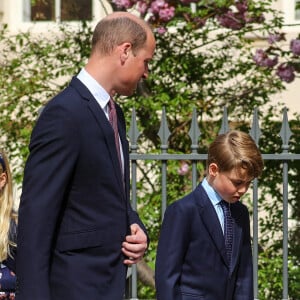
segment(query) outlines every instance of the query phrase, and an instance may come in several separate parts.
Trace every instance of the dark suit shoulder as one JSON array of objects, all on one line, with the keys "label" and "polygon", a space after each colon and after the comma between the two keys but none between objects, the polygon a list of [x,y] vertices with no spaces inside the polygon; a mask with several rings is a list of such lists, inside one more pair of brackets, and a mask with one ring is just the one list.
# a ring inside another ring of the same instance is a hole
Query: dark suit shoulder
[{"label": "dark suit shoulder", "polygon": [[62,117],[70,119],[73,117],[78,120],[80,120],[86,115],[82,113],[87,110],[87,103],[92,102],[97,108],[97,109],[101,110],[100,106],[98,105],[96,100],[89,91],[86,87],[78,78],[74,77],[70,83],[65,89],[60,92],[50,100],[48,102],[42,109],[39,118],[44,114],[51,116],[51,118],[57,118]]},{"label": "dark suit shoulder", "polygon": [[65,105],[72,107],[75,103],[76,105],[76,101],[81,100],[84,98],[87,99],[93,98],[92,94],[90,92],[86,87],[80,80],[75,77],[74,77],[67,87],[61,91],[48,102],[48,104],[58,104]]},{"label": "dark suit shoulder", "polygon": [[208,197],[200,182],[200,184],[196,187],[196,189],[169,205],[173,210],[173,207],[179,210],[189,210],[194,211],[196,207],[205,205],[208,199]]}]

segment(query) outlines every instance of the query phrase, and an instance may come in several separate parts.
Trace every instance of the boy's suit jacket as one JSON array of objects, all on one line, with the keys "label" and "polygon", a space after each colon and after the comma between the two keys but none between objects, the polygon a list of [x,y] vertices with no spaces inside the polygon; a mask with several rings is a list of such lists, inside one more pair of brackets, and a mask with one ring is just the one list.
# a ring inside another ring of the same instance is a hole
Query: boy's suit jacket
[{"label": "boy's suit jacket", "polygon": [[30,155],[25,168],[24,181],[19,213],[18,252],[17,257],[17,275],[18,281],[17,300],[75,300],[90,299],[121,300],[124,292],[127,268],[123,263],[124,257],[121,251],[123,241],[130,231],[129,226],[133,223],[137,223],[145,230],[136,212],[132,210],[129,201],[129,152],[124,117],[120,107],[116,105],[119,124],[119,132],[123,147],[125,171],[125,191],[119,165],[112,127],[100,106],[84,85],[74,77],[69,86],[47,104],[40,116],[32,133],[30,145]]},{"label": "boy's suit jacket", "polygon": [[156,262],[156,271],[155,275],[158,300],[194,300],[198,299],[213,300],[253,300],[253,287],[252,258],[249,227],[249,216],[247,208],[239,202],[231,205],[231,212],[234,219],[234,236],[232,265],[228,266],[224,238],[220,223],[214,208],[203,187],[199,184],[194,191],[180,200],[168,206],[165,213],[158,246]]}]

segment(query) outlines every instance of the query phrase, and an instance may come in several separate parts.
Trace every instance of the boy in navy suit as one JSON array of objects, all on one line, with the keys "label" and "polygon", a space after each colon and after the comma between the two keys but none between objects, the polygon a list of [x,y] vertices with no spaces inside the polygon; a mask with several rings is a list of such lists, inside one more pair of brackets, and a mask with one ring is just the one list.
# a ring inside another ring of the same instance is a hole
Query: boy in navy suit
[{"label": "boy in navy suit", "polygon": [[[261,175],[263,167],[262,157],[254,141],[248,134],[235,130],[218,136],[208,149],[207,170],[207,175],[194,191],[167,207],[162,225],[157,252],[155,277],[158,300],[193,300],[197,299],[214,300],[253,300],[253,279],[252,254],[250,238],[250,231],[249,212],[245,205],[240,202],[240,198],[246,193],[252,180]],[[229,216],[222,204],[229,209]],[[227,242],[231,237],[231,242]]]}]

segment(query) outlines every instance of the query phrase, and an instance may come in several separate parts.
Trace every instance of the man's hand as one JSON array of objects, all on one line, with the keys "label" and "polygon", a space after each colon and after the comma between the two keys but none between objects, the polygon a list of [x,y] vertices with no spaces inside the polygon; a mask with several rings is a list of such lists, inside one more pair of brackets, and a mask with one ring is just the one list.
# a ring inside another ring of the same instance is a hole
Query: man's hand
[{"label": "man's hand", "polygon": [[147,248],[147,237],[146,235],[139,225],[135,223],[130,226],[131,231],[131,235],[126,236],[126,240],[122,243],[122,252],[129,258],[124,260],[124,264],[129,265],[135,264],[136,263],[141,260]]}]

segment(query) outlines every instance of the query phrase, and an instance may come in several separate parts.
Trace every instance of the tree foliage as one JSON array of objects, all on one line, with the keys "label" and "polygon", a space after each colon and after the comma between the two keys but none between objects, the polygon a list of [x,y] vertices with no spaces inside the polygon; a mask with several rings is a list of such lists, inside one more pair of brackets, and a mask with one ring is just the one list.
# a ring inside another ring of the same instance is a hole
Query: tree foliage
[{"label": "tree foliage", "polygon": [[90,38],[92,30],[85,22],[74,32],[72,28],[64,26],[50,32],[46,35],[27,32],[14,35],[10,34],[5,25],[0,28],[0,65],[1,69],[0,78],[0,125],[1,141],[5,146],[10,154],[11,159],[16,158],[16,164],[13,164],[13,171],[19,183],[22,178],[22,171],[24,166],[24,162],[28,154],[27,146],[32,128],[42,107],[48,100],[62,89],[70,78],[71,74],[75,74],[85,62],[89,53]]}]

